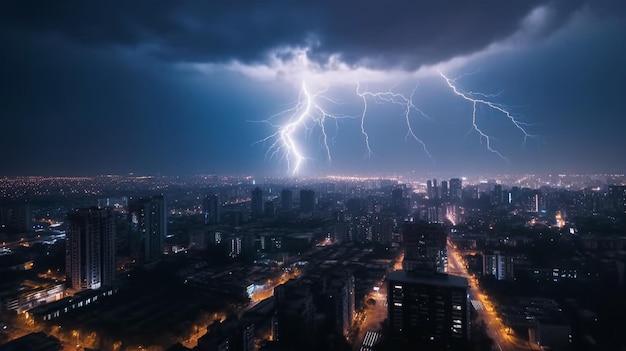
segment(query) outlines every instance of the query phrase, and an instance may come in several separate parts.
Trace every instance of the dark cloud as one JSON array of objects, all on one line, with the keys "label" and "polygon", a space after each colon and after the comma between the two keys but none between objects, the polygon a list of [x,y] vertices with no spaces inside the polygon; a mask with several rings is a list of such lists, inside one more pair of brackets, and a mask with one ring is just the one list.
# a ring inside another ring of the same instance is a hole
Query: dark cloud
[{"label": "dark cloud", "polygon": [[409,0],[385,2],[379,0],[345,1],[314,0],[308,1],[279,0],[271,1],[111,1],[89,2],[82,1],[45,2],[16,0],[4,4],[0,16],[5,29],[14,28],[36,33],[57,34],[90,46],[118,46],[145,50],[167,60],[201,62],[217,62],[235,59],[248,62],[262,59],[270,50],[284,46],[315,44],[313,56],[321,58],[338,52],[346,62],[375,65],[406,65],[417,68],[420,64],[436,62],[479,50],[497,40],[505,38],[516,31],[525,17],[537,6],[548,5],[555,9],[553,20],[555,27],[574,10],[583,4],[582,0],[569,1],[528,0],[520,1],[486,0],[474,1],[421,1]]}]

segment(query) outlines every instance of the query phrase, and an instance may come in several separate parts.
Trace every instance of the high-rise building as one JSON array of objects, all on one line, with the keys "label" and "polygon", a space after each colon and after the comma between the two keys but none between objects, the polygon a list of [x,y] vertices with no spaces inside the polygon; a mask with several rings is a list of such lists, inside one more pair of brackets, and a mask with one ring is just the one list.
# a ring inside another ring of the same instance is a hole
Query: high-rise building
[{"label": "high-rise building", "polygon": [[160,258],[163,253],[164,245],[164,240],[167,233],[167,217],[165,199],[162,194],[157,196],[133,198],[129,201],[129,210],[128,215],[130,235],[131,251],[131,256],[135,258],[139,263],[144,263],[154,261]]},{"label": "high-rise building", "polygon": [[446,274],[434,273],[420,274],[402,271],[395,271],[388,274],[388,318],[391,336],[397,350],[464,350],[467,346],[470,333],[470,325],[468,287],[468,282],[465,278]]},{"label": "high-rise building", "polygon": [[290,347],[294,349],[307,349],[311,344],[314,333],[314,312],[313,296],[310,286],[301,279],[292,279],[274,288],[275,306],[275,314],[273,322],[273,339],[285,347]]},{"label": "high-rise building", "polygon": [[355,285],[354,276],[348,270],[339,269],[326,276],[326,292],[329,298],[333,308],[332,316],[335,322],[335,330],[346,338],[353,321],[355,310]]},{"label": "high-rise building", "polygon": [[433,189],[432,182],[431,180],[427,180],[427,196],[429,199],[433,199],[434,198],[433,193]]},{"label": "high-rise building", "polygon": [[448,181],[444,180],[441,183],[441,198],[445,200],[447,200],[448,199],[450,194],[449,193]]},{"label": "high-rise building", "polygon": [[393,210],[400,214],[405,214],[403,213],[407,211],[407,205],[405,200],[403,188],[397,187],[392,190],[391,202],[392,210]]},{"label": "high-rise building", "polygon": [[203,200],[203,210],[204,220],[205,224],[220,224],[221,214],[221,204],[220,200],[219,195],[215,194],[213,195],[207,195]]},{"label": "high-rise building", "polygon": [[283,189],[281,192],[280,200],[281,202],[281,206],[282,212],[289,212],[292,210],[293,204],[293,194],[291,190],[289,189]]},{"label": "high-rise building", "polygon": [[76,290],[89,289],[98,289],[114,280],[115,270],[115,222],[113,210],[109,208],[101,208],[93,207],[74,210],[68,214],[68,227],[66,237],[66,271],[68,284]]},{"label": "high-rise building", "polygon": [[300,192],[300,208],[302,212],[311,212],[315,210],[315,191],[311,189],[302,189]]},{"label": "high-rise building", "polygon": [[260,218],[263,214],[263,191],[259,188],[257,187],[252,190],[251,195],[251,212],[252,218]]},{"label": "high-rise building", "polygon": [[387,245],[391,243],[394,229],[395,225],[395,220],[393,216],[381,214],[380,215],[376,214],[370,216],[370,222],[372,229],[372,242],[380,244]]},{"label": "high-rise building", "polygon": [[409,222],[405,224],[404,229],[403,239],[405,243],[405,254],[403,262],[403,269],[406,271],[421,271],[438,272],[443,273],[447,271],[447,237],[442,225],[440,224],[429,223],[420,221],[421,222]]},{"label": "high-rise building", "polygon": [[461,200],[462,198],[462,180],[459,178],[451,178],[449,182],[449,193],[450,199],[455,200]]},{"label": "high-rise building", "polygon": [[503,203],[503,192],[502,185],[500,184],[495,184],[492,191],[491,192],[491,204],[496,206],[504,204]]}]

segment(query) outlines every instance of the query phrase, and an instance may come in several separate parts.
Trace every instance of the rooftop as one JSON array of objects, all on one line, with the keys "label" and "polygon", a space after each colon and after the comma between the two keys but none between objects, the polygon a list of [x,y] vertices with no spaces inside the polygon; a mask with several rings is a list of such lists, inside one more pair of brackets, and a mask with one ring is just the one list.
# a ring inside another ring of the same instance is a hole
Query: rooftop
[{"label": "rooftop", "polygon": [[469,285],[467,279],[462,277],[441,273],[419,272],[407,272],[403,270],[400,270],[389,273],[388,277],[389,281],[397,281],[401,282],[422,284],[439,286],[458,287],[467,289]]}]

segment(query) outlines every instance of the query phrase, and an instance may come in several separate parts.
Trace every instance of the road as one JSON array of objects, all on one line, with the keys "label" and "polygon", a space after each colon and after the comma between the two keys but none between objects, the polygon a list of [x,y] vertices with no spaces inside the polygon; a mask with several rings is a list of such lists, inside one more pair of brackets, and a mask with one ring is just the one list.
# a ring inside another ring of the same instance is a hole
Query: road
[{"label": "road", "polygon": [[470,296],[472,300],[477,300],[484,307],[477,309],[478,319],[484,321],[487,327],[488,334],[492,339],[496,347],[499,351],[523,351],[532,350],[526,341],[520,340],[506,331],[510,330],[505,326],[497,315],[493,304],[485,293],[480,288],[477,279],[469,275],[467,268],[459,252],[454,245],[448,239],[448,273],[454,275],[460,276],[468,279],[469,283]]},{"label": "road", "polygon": [[366,301],[371,298],[375,301],[375,305],[364,308],[360,314],[362,314],[359,326],[359,332],[352,344],[354,350],[359,350],[364,340],[365,336],[368,331],[379,332],[382,330],[382,322],[387,318],[386,291],[386,284],[383,284],[377,292],[371,291],[365,298]]},{"label": "road", "polygon": [[[371,297],[375,302],[374,306],[367,307],[367,305],[357,316],[353,327],[358,327],[359,332],[354,337],[351,343],[353,346],[353,350],[359,350],[368,331],[377,332],[381,332],[382,328],[382,323],[387,317],[388,312],[387,305],[387,275],[385,274],[383,281],[378,290],[378,291],[373,290],[364,298],[366,302]],[[402,269],[402,262],[404,258],[404,252],[397,256],[393,263],[391,270],[394,271]]]}]

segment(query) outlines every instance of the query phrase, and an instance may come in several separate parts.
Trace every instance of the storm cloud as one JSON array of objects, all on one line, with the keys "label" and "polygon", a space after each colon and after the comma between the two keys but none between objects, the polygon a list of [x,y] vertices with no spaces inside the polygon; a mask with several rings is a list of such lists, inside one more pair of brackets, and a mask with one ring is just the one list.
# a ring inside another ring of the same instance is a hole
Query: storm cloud
[{"label": "storm cloud", "polygon": [[[467,1],[421,1],[407,0],[386,2],[377,0],[349,1],[311,0],[299,1],[285,0],[263,1],[106,1],[95,2],[75,1],[56,2],[19,1],[4,3],[0,16],[4,29],[37,35],[58,35],[85,45],[123,48],[143,51],[165,60],[181,62],[226,62],[234,60],[247,63],[262,62],[271,51],[286,47],[308,47],[310,58],[322,61],[335,54],[349,64],[376,67],[401,67],[411,69],[479,51],[491,44],[514,34],[533,10],[544,7],[549,15],[539,35],[547,35],[564,23],[576,10],[591,6],[580,0],[535,0],[513,1],[491,0]],[[593,7],[601,10],[613,3],[602,0],[594,2]]]},{"label": "storm cloud", "polygon": [[[391,89],[414,97],[414,103],[430,117],[410,115],[411,126],[433,155],[431,160],[408,134],[402,107],[369,102],[366,125],[374,154],[367,155],[358,119],[348,118],[328,125],[333,161],[328,162],[315,127],[297,136],[311,159],[309,173],[410,171],[451,171],[457,176],[471,172],[511,172],[544,171],[568,172],[625,171],[622,152],[626,150],[623,83],[626,79],[626,2],[620,0],[332,1],[327,0],[161,1],[45,1],[11,0],[0,3],[0,150],[5,150],[0,165],[0,175],[136,173],[201,173],[250,172],[285,175],[279,155],[267,160],[268,143],[257,143],[275,132],[284,120],[276,117],[269,123],[260,123],[292,105],[305,81],[311,90],[336,85],[327,101],[340,114],[358,116],[363,113],[363,100],[354,94],[357,81],[364,89]],[[477,121],[509,162],[486,150],[485,141],[472,128],[472,105],[451,92],[437,71],[457,78],[460,90],[490,93],[496,103],[509,107],[538,138],[527,139],[503,117],[484,108],[478,110]]]}]

